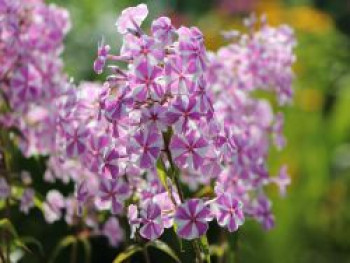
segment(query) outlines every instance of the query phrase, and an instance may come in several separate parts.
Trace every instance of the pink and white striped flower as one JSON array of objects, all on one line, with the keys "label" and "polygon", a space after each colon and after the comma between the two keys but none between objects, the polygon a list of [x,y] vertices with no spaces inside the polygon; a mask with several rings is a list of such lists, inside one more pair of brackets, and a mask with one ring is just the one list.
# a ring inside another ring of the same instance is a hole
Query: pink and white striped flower
[{"label": "pink and white striped flower", "polygon": [[66,153],[68,157],[75,157],[80,155],[85,152],[86,148],[86,141],[89,135],[89,130],[84,127],[80,126],[76,127],[68,127],[65,129],[65,133],[67,141],[66,146]]},{"label": "pink and white striped flower", "polygon": [[140,130],[133,136],[132,140],[131,151],[137,155],[137,161],[139,164],[140,168],[145,168],[145,169],[154,167],[155,163],[160,155],[160,151],[162,147],[163,143],[162,144],[162,139],[159,133],[153,130]]},{"label": "pink and white striped flower", "polygon": [[110,217],[105,223],[103,226],[102,233],[108,239],[109,243],[112,247],[116,247],[123,241],[124,237],[124,232],[119,223],[118,219],[115,217]]},{"label": "pink and white striped flower", "polygon": [[178,97],[177,99],[172,105],[167,114],[167,119],[169,124],[173,124],[175,128],[175,130],[179,132],[184,133],[188,130],[191,125],[192,124],[199,121],[202,115],[198,110],[197,105],[197,101],[195,97],[183,97],[185,98]]},{"label": "pink and white striped flower", "polygon": [[183,136],[174,135],[171,140],[170,145],[170,149],[175,162],[179,167],[184,168],[192,168],[196,170],[203,164],[208,146],[208,142],[200,135],[192,130]]},{"label": "pink and white striped flower", "polygon": [[113,148],[106,148],[103,155],[102,161],[100,167],[100,172],[103,178],[110,178],[116,179],[119,175],[120,170],[121,158],[125,156],[120,155],[118,151]]},{"label": "pink and white striped flower", "polygon": [[140,214],[142,226],[140,229],[140,235],[144,238],[151,240],[152,240],[156,239],[160,237],[164,231],[164,227],[161,212],[161,210],[158,204],[151,202],[147,202],[144,208],[142,209]]},{"label": "pink and white striped flower", "polygon": [[227,193],[223,193],[218,196],[214,204],[213,205],[216,217],[219,225],[223,227],[227,227],[230,232],[234,232],[238,229],[240,225],[242,225],[244,221],[243,206],[242,202],[233,195]]},{"label": "pink and white striped flower", "polygon": [[111,207],[112,214],[120,214],[123,210],[124,204],[123,206],[123,201],[128,198],[130,194],[130,190],[129,185],[124,182],[122,178],[120,178],[116,180],[105,179],[101,180],[99,190],[99,194],[101,202],[105,204],[109,207]]},{"label": "pink and white striped flower", "polygon": [[144,4],[139,4],[138,6],[134,7],[130,7],[123,10],[116,23],[117,28],[119,33],[124,34],[129,33],[127,32],[134,31],[139,32],[139,28],[145,18],[147,17],[148,13],[148,9],[146,5]]},{"label": "pink and white striped flower", "polygon": [[191,240],[199,237],[205,234],[208,229],[208,222],[212,220],[213,217],[209,208],[204,202],[203,200],[199,199],[191,199],[177,207],[174,218],[174,222],[176,225],[176,231],[179,236],[184,239]]}]

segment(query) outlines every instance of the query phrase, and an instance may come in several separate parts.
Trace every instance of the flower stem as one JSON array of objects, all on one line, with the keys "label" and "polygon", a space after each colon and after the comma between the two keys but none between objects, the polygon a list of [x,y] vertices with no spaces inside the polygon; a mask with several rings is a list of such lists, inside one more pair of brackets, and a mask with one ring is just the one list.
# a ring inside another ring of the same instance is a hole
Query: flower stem
[{"label": "flower stem", "polygon": [[151,263],[149,255],[147,248],[147,246],[144,246],[143,249],[143,253],[146,263]]},{"label": "flower stem", "polygon": [[77,247],[78,243],[77,238],[75,242],[73,242],[72,247],[70,258],[70,263],[76,263],[77,261]]},{"label": "flower stem", "polygon": [[[185,199],[182,190],[179,178],[180,172],[179,168],[174,164],[169,146],[170,142],[173,132],[171,128],[168,128],[168,131],[165,133],[163,133],[164,149],[165,152],[170,165],[170,177],[168,173],[168,175],[174,183],[180,199],[180,203],[184,203]],[[202,263],[202,260],[200,248],[198,243],[196,240],[192,240],[191,243],[196,255],[196,262],[198,263]]]}]

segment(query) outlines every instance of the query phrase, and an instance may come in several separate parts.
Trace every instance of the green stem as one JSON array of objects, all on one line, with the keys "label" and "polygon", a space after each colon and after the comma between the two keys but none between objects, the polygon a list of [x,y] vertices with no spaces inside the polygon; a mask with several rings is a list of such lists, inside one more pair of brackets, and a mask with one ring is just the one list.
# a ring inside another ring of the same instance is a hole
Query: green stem
[{"label": "green stem", "polygon": [[147,248],[147,246],[144,246],[143,249],[143,253],[146,263],[151,263],[149,255]]},{"label": "green stem", "polygon": [[[184,203],[185,199],[182,190],[179,178],[180,173],[179,169],[174,163],[169,146],[173,132],[172,131],[169,127],[167,133],[163,133],[164,149],[165,152],[170,165],[170,176],[168,172],[168,175],[174,183],[180,199],[180,203]],[[201,263],[202,261],[201,253],[199,245],[197,241],[193,240],[191,243],[196,255],[196,262]]]},{"label": "green stem", "polygon": [[6,260],[1,248],[0,246],[0,256],[1,262],[6,262]]},{"label": "green stem", "polygon": [[78,242],[76,239],[76,241],[72,243],[72,247],[70,259],[70,263],[76,263],[77,261],[77,248]]}]

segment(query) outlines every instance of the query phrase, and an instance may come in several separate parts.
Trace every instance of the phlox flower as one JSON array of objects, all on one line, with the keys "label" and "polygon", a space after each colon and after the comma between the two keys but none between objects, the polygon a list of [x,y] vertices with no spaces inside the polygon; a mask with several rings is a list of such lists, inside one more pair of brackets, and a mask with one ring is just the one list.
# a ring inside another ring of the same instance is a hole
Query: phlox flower
[{"label": "phlox flower", "polygon": [[124,232],[119,223],[118,219],[114,217],[110,217],[105,223],[103,226],[102,233],[104,236],[108,238],[109,243],[111,246],[116,247],[123,241],[124,237]]},{"label": "phlox flower", "polygon": [[206,152],[208,147],[208,142],[193,129],[186,134],[182,136],[174,135],[171,140],[170,147],[171,152],[175,162],[178,166],[184,168],[188,167],[197,170],[201,166],[204,161]]},{"label": "phlox flower", "polygon": [[144,238],[151,240],[153,240],[161,236],[164,230],[164,227],[162,218],[161,214],[161,210],[158,204],[149,201],[141,211],[140,214],[140,221],[142,225],[140,229],[140,235]]},{"label": "phlox flower", "polygon": [[244,216],[242,206],[242,202],[233,195],[228,193],[224,193],[219,195],[216,200],[214,205],[214,209],[216,212],[216,217],[219,225],[223,227],[227,227],[230,232],[236,231],[239,227],[239,226],[243,224],[244,220]]},{"label": "phlox flower", "polygon": [[138,6],[134,7],[130,7],[123,10],[116,23],[117,28],[119,33],[124,34],[128,33],[130,30],[133,31],[138,31],[139,27],[148,14],[148,10],[146,5],[144,4],[139,4]]},{"label": "phlox flower", "polygon": [[124,182],[122,178],[120,178],[116,180],[106,179],[101,180],[99,190],[99,194],[100,198],[103,203],[107,202],[110,206],[111,208],[112,214],[119,214],[122,212],[123,206],[123,201],[128,198],[130,194],[130,190],[128,185]]},{"label": "phlox flower", "polygon": [[31,188],[27,188],[23,193],[21,198],[20,205],[20,211],[26,214],[28,214],[29,210],[34,206],[34,197],[35,193],[33,189]]},{"label": "phlox flower", "polygon": [[204,234],[205,234],[208,229],[208,221],[212,221],[212,215],[210,210],[201,199],[191,199],[177,207],[174,218],[174,222],[176,225],[176,231],[178,235],[182,238],[189,240],[193,239],[198,238]]},{"label": "phlox flower", "polygon": [[160,151],[162,147],[162,139],[159,133],[153,130],[140,130],[133,136],[132,141],[132,152],[137,155],[138,161],[140,168],[145,168],[145,169],[153,167],[160,154]]}]

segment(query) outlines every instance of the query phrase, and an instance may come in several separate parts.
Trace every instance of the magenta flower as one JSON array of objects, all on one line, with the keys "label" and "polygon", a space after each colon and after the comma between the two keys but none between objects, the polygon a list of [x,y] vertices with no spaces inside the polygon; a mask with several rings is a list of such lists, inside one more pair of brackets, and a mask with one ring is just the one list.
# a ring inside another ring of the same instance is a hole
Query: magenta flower
[{"label": "magenta flower", "polygon": [[172,106],[167,114],[168,123],[170,124],[174,124],[176,131],[178,131],[184,133],[188,130],[191,121],[195,122],[199,120],[201,116],[201,115],[198,111],[197,106],[196,108],[197,103],[196,99],[194,97],[188,98],[183,98],[179,97],[172,105]]},{"label": "magenta flower", "polygon": [[140,38],[136,38],[132,35],[125,39],[128,43],[124,43],[124,48],[122,54],[126,57],[130,57],[134,59],[136,63],[146,62],[153,66],[157,65],[160,62],[164,59],[165,53],[163,49],[159,47],[159,43],[152,38],[146,35],[142,35]]},{"label": "magenta flower", "polygon": [[52,223],[60,219],[62,215],[62,210],[65,206],[65,202],[64,198],[61,193],[56,190],[52,190],[47,193],[46,200],[43,204],[43,210],[45,218],[48,223]]},{"label": "magenta flower", "polygon": [[166,61],[165,68],[165,74],[166,78],[167,90],[174,94],[184,95],[192,91],[192,87],[194,84],[194,74],[196,70],[195,64],[191,61],[187,61],[178,56],[179,55],[174,55],[169,57]]},{"label": "magenta flower", "polygon": [[110,205],[112,209],[112,214],[119,214],[122,212],[123,208],[123,201],[128,198],[130,194],[130,190],[128,185],[121,178],[117,180],[113,180],[105,179],[101,180],[99,190],[99,195],[102,202],[110,204]]},{"label": "magenta flower", "polygon": [[146,61],[142,61],[135,67],[135,74],[133,77],[133,93],[137,102],[143,102],[149,98],[156,99],[161,97],[164,93],[163,89],[159,83],[157,83],[157,79],[162,72],[161,68],[157,66],[152,65]]},{"label": "magenta flower", "polygon": [[110,217],[105,223],[102,230],[102,234],[106,237],[108,238],[109,243],[112,247],[116,247],[123,241],[124,237],[124,232],[119,223],[118,219],[114,217]]},{"label": "magenta flower", "polygon": [[144,4],[139,4],[138,6],[134,7],[130,7],[123,10],[116,23],[117,28],[119,33],[124,34],[129,33],[127,32],[134,31],[139,32],[139,28],[143,21],[147,16],[148,14],[148,10],[146,5]]},{"label": "magenta flower", "polygon": [[166,113],[167,113],[167,108],[162,106],[156,105],[154,105],[154,106],[150,108],[146,108],[142,110],[140,119],[140,123],[144,125],[150,130],[161,131],[165,131],[167,128],[167,123],[168,125]]},{"label": "magenta flower", "polygon": [[23,193],[21,198],[20,205],[20,211],[26,214],[28,214],[29,210],[34,206],[34,195],[35,193],[33,189],[29,188],[27,188]]},{"label": "magenta flower", "polygon": [[102,40],[98,47],[98,55],[94,63],[94,70],[97,74],[101,74],[102,73],[106,63],[108,54],[110,49],[110,47],[109,45],[105,45],[103,40]]},{"label": "magenta flower", "polygon": [[196,170],[201,166],[204,160],[208,145],[208,142],[204,138],[194,131],[193,130],[182,136],[174,135],[171,140],[170,147],[171,152],[174,159],[176,163],[179,167],[186,168],[186,167],[193,168]]},{"label": "magenta flower", "polygon": [[190,199],[184,203],[179,206],[178,207],[175,213],[174,219],[176,226],[176,231],[179,236],[184,239],[191,240],[199,237],[205,234],[208,229],[208,221],[212,221],[212,216],[209,208],[204,204],[203,200],[197,199]]},{"label": "magenta flower", "polygon": [[154,37],[156,39],[161,43],[165,45],[171,43],[175,34],[175,29],[173,25],[171,24],[171,20],[167,17],[159,17],[159,18],[153,21],[152,24],[151,30]]},{"label": "magenta flower", "polygon": [[216,217],[219,225],[223,227],[227,227],[230,232],[233,232],[237,230],[239,226],[243,224],[244,220],[244,216],[242,208],[242,202],[231,194],[225,193],[219,195],[216,200],[214,205],[214,209],[216,212]]},{"label": "magenta flower", "polygon": [[274,143],[279,150],[283,149],[284,148],[286,144],[286,140],[283,134],[284,118],[282,114],[283,113],[278,113],[275,117],[275,121],[273,127],[272,126],[273,131],[273,135]]},{"label": "magenta flower", "polygon": [[264,196],[259,196],[255,201],[253,204],[252,212],[254,219],[255,217],[258,222],[260,222],[265,230],[269,230],[274,227],[275,223],[275,218],[271,210],[271,202]]},{"label": "magenta flower", "polygon": [[198,100],[199,108],[200,112],[204,113],[208,111],[214,112],[212,102],[207,90],[207,84],[204,78],[202,77],[201,76],[195,86],[193,97],[194,96],[199,99]]},{"label": "magenta flower", "polygon": [[68,157],[75,157],[85,152],[86,148],[86,140],[89,135],[89,130],[88,130],[84,127],[79,126],[79,127],[74,128],[70,127],[65,128],[66,139],[67,137],[66,153]]},{"label": "magenta flower", "polygon": [[141,130],[133,136],[132,143],[132,151],[138,155],[138,162],[141,168],[145,168],[145,169],[153,167],[160,154],[160,152],[162,145],[162,139],[159,133],[151,130],[147,131],[148,130]]},{"label": "magenta flower", "polygon": [[162,192],[164,193],[160,193],[153,196],[152,201],[157,204],[160,208],[162,213],[162,217],[163,223],[165,228],[169,228],[173,226],[173,211],[175,211],[175,205],[179,205],[180,203],[180,199],[177,193],[170,193],[172,194],[172,198],[169,197],[169,193],[167,192]]},{"label": "magenta flower", "polygon": [[142,209],[140,214],[141,218],[142,227],[140,229],[140,235],[144,238],[151,240],[153,240],[161,236],[164,230],[164,227],[161,214],[161,210],[159,206],[155,203],[151,202],[147,202],[144,208],[145,209]]},{"label": "magenta flower", "polygon": [[129,97],[130,89],[129,87],[124,87],[126,88],[121,88],[120,91],[119,96],[115,99],[106,99],[104,102],[104,107],[106,119],[110,121],[111,122],[116,120],[120,120],[122,117],[127,115],[127,109],[130,108],[133,102],[133,99]]},{"label": "magenta flower", "polygon": [[110,143],[109,137],[104,135],[96,136],[91,135],[89,139],[89,142],[87,146],[87,153],[85,157],[86,161],[85,162],[86,164],[92,172],[98,172],[99,170],[100,165],[103,159],[103,153],[105,149]]},{"label": "magenta flower", "polygon": [[203,36],[198,28],[193,27],[189,29],[183,27],[178,30],[180,35],[179,46],[179,52],[184,60],[190,63],[194,63],[197,72],[201,72],[206,69],[206,65],[207,57],[205,47],[203,43]]},{"label": "magenta flower", "polygon": [[33,100],[38,98],[40,90],[41,84],[41,78],[40,74],[33,64],[28,64],[19,69],[11,80],[11,85],[13,88],[13,98],[18,101],[18,103],[29,100]]},{"label": "magenta flower", "polygon": [[280,170],[279,173],[280,174],[276,177],[271,178],[271,181],[275,183],[278,186],[280,194],[283,198],[285,196],[287,191],[287,187],[291,184],[291,180],[288,174],[287,167],[286,165],[283,165]]},{"label": "magenta flower", "polygon": [[122,156],[115,149],[111,148],[106,148],[108,149],[105,149],[100,167],[100,171],[101,175],[105,178],[111,178],[116,179],[119,175],[119,169],[120,163]]}]

